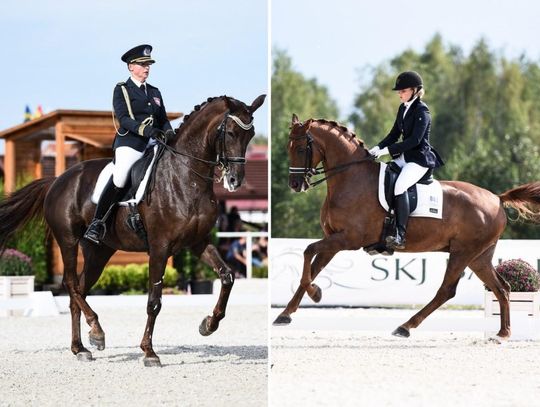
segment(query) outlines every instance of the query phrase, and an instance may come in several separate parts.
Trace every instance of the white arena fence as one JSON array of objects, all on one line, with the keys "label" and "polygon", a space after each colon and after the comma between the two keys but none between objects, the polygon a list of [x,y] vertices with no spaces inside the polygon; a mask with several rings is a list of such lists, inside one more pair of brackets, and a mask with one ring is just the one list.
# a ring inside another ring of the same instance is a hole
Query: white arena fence
[{"label": "white arena fence", "polygon": [[[443,280],[449,254],[436,252],[416,253],[399,253],[392,256],[370,256],[362,250],[356,251],[343,251],[337,254],[314,281],[322,290],[322,301],[316,305],[306,294],[300,305],[341,306],[417,305],[428,303],[435,295]],[[270,272],[271,296],[271,305],[282,306],[287,304],[299,285],[303,263],[303,252],[307,245],[316,241],[309,239],[281,239],[273,238],[271,242]],[[520,258],[530,263],[535,269],[540,269],[540,240],[499,240],[493,261],[495,266],[501,261]],[[463,274],[458,286],[456,296],[447,304],[464,305],[482,305],[484,301],[484,285],[468,267]]]},{"label": "white arena fence", "polygon": [[219,238],[230,238],[237,239],[241,237],[246,237],[246,278],[252,278],[252,274],[253,268],[252,263],[253,241],[254,238],[264,237],[268,237],[268,232],[217,232],[216,235]]}]

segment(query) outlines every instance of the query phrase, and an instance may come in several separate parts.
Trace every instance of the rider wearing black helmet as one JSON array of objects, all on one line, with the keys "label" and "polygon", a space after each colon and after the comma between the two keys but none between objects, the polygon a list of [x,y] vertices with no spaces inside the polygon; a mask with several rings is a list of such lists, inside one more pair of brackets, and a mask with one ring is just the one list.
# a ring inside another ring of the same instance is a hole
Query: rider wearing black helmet
[{"label": "rider wearing black helmet", "polygon": [[[405,235],[410,210],[407,189],[421,179],[430,168],[436,168],[445,164],[429,142],[431,123],[431,117],[428,107],[421,99],[425,92],[421,76],[415,71],[407,71],[402,73],[397,77],[394,88],[402,102],[399,107],[394,125],[387,136],[376,146],[369,150],[370,154],[378,158],[387,154],[391,155],[394,162],[402,168],[401,172],[396,182],[394,192],[394,205],[396,216],[396,235],[387,237],[387,246],[396,249],[405,249]],[[397,141],[402,134],[402,142]]]}]

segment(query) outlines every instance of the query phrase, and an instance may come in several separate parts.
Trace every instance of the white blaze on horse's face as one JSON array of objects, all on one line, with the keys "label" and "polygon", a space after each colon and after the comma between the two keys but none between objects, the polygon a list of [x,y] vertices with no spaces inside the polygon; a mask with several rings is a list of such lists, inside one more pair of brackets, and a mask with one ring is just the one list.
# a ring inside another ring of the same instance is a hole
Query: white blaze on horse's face
[{"label": "white blaze on horse's face", "polygon": [[245,122],[237,116],[229,114],[228,117],[230,121],[227,125],[226,131],[224,135],[225,139],[224,145],[225,151],[225,155],[227,162],[224,169],[223,184],[224,188],[231,192],[236,191],[241,185],[244,178],[245,170],[245,157],[247,146],[254,134],[253,123],[253,119],[249,122]]}]

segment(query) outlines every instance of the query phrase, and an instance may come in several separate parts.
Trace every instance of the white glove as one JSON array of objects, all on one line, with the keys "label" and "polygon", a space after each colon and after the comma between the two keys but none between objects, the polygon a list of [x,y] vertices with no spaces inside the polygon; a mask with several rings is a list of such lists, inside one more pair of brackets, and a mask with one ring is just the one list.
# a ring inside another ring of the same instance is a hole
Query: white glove
[{"label": "white glove", "polygon": [[377,158],[381,158],[379,157],[389,154],[389,152],[388,147],[386,147],[382,149],[378,149],[373,155]]},{"label": "white glove", "polygon": [[375,156],[380,150],[379,146],[376,146],[372,148],[368,151],[370,155]]}]

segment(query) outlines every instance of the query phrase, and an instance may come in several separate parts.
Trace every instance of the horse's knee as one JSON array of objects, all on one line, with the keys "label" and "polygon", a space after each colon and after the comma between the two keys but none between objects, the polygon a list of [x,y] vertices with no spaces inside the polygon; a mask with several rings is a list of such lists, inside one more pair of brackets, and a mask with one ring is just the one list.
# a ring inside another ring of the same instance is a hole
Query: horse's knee
[{"label": "horse's knee", "polygon": [[441,287],[439,290],[439,294],[447,301],[455,297],[457,288],[457,285],[452,285],[454,286],[445,287]]},{"label": "horse's knee", "polygon": [[147,314],[149,315],[156,316],[159,314],[161,307],[161,298],[150,299],[147,305]]}]

